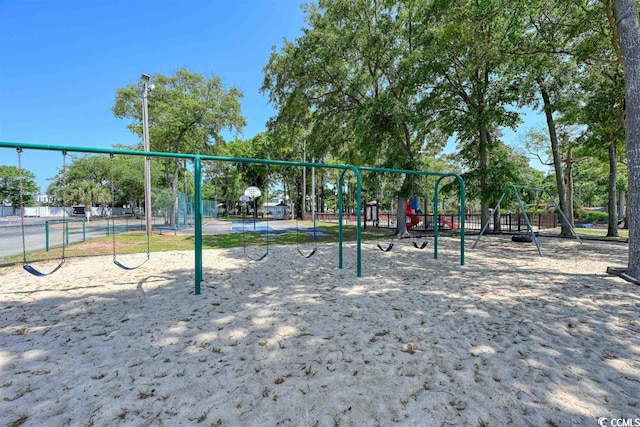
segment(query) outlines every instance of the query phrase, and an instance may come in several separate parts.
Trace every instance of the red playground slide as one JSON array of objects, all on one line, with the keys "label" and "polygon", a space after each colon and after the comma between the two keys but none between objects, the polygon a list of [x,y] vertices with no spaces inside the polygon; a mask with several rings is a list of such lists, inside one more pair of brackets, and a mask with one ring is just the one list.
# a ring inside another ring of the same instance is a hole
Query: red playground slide
[{"label": "red playground slide", "polygon": [[421,219],[420,216],[415,214],[412,209],[409,201],[407,201],[406,208],[406,225],[407,229],[409,229],[413,227],[419,223]]}]

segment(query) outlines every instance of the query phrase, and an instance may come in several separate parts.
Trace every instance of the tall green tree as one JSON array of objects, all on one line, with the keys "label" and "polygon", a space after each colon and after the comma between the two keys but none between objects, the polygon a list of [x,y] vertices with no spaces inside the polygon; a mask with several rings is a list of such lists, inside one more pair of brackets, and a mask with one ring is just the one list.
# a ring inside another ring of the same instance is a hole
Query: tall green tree
[{"label": "tall green tree", "polygon": [[[590,152],[609,164],[609,235],[617,235],[616,194],[616,177],[619,160],[618,152],[624,145],[622,134],[624,110],[621,60],[612,0],[532,0],[526,5],[524,17],[527,23],[527,30],[521,35],[522,49],[513,51],[513,57],[523,70],[523,95],[520,105],[529,105],[536,109],[541,107],[546,119],[561,209],[571,218],[571,182],[564,179],[570,176],[571,156],[566,156],[563,164],[561,142],[557,130],[559,125],[581,125],[585,130],[584,135],[575,141],[588,143]],[[561,235],[569,234],[569,226],[563,223]]]},{"label": "tall green tree", "polygon": [[[22,170],[14,166],[0,165],[0,203],[7,202],[15,208],[20,208],[20,189],[22,186],[22,201],[25,206],[33,203],[35,195],[39,192],[39,188],[36,183],[35,178],[35,174],[30,171],[23,168]],[[22,185],[20,182],[22,179]]]},{"label": "tall green tree", "polygon": [[627,274],[640,280],[640,236],[639,232],[640,220],[640,23],[638,17],[638,8],[635,0],[615,0],[615,10],[617,14],[617,27],[620,35],[622,56],[624,64],[625,98],[626,104],[625,131],[627,147],[627,157],[629,188],[629,202],[627,208],[627,213],[629,225],[629,254]]},{"label": "tall green tree", "polygon": [[521,17],[523,2],[496,0],[477,1],[473,0],[463,0],[456,2],[443,2],[447,5],[439,10],[439,21],[426,36],[424,42],[429,42],[437,52],[421,59],[423,69],[436,69],[439,75],[433,90],[433,97],[444,109],[438,120],[438,126],[445,132],[456,137],[460,156],[466,160],[478,188],[477,194],[481,201],[481,215],[483,224],[489,219],[489,206],[496,202],[496,194],[500,195],[501,189],[493,188],[491,158],[493,154],[498,155],[502,149],[500,140],[500,127],[514,128],[520,121],[519,114],[512,109],[519,99],[519,93],[511,78],[513,64],[504,53],[514,50],[514,40],[518,40],[516,36],[526,30]]},{"label": "tall green tree", "polygon": [[[414,170],[419,168],[420,154],[427,149],[437,153],[442,147],[443,140],[429,138],[435,124],[439,107],[431,102],[430,90],[435,78],[429,69],[416,66],[422,56],[432,56],[433,45],[423,37],[436,17],[432,2],[409,2],[403,3],[362,0],[322,0],[315,4],[307,5],[305,10],[308,27],[296,42],[286,42],[280,52],[273,52],[265,69],[265,78],[262,90],[268,93],[278,115],[270,122],[273,132],[289,132],[291,125],[307,130],[306,144],[310,149],[306,156],[318,159],[330,154],[346,163]],[[407,175],[398,190],[398,233],[404,233],[404,203],[413,190],[414,175]]]},{"label": "tall green tree", "polygon": [[90,180],[82,180],[80,181],[73,181],[70,185],[67,191],[67,197],[68,203],[73,204],[79,203],[84,204],[86,214],[88,212],[87,218],[90,218],[91,214],[91,207],[95,204],[110,204],[111,194],[107,187]]},{"label": "tall green tree", "polygon": [[[226,88],[220,77],[207,78],[182,68],[169,77],[158,73],[151,77],[154,87],[148,94],[150,150],[177,153],[183,152],[209,154],[214,145],[223,141],[223,132],[240,132],[246,123],[241,113],[240,99],[243,95],[236,87]],[[137,135],[142,136],[142,100],[140,87],[136,84],[131,84],[116,91],[115,106],[111,109],[116,117],[133,120],[128,127]],[[165,161],[165,181],[172,191],[173,200],[176,200],[181,166],[180,159],[167,159]],[[169,216],[171,225],[175,227],[177,206],[173,205]]]},{"label": "tall green tree", "polygon": [[[569,236],[574,223],[574,212],[575,204],[574,193],[575,189],[574,168],[576,164],[589,160],[590,156],[586,152],[587,148],[581,143],[582,135],[578,128],[560,124],[556,128],[556,120],[552,119],[548,124],[549,131],[545,132],[533,129],[529,130],[526,136],[526,145],[528,150],[536,155],[540,162],[554,167],[555,188],[551,189],[551,194],[558,194],[558,199],[562,200],[561,188],[564,188],[565,207],[559,206],[570,223],[563,225],[569,229]],[[565,236],[564,229],[560,235]],[[559,184],[558,173],[561,175]],[[549,139],[554,141],[549,144]],[[554,136],[550,138],[551,132]]]},{"label": "tall green tree", "polygon": [[[52,178],[47,190],[48,194],[55,196],[57,200],[62,200],[64,183],[67,182],[67,204],[72,203],[69,194],[74,183],[89,182],[86,186],[103,187],[108,193],[108,198],[100,197],[96,200],[91,201],[109,205],[118,206],[129,205],[134,208],[141,206],[144,199],[144,158],[139,156],[117,155],[113,156],[88,154],[77,156],[71,156],[66,167],[66,176],[61,170]],[[162,173],[163,166],[159,160],[152,158],[151,164],[152,170],[152,187],[159,187],[163,185],[164,181]],[[128,146],[117,145],[113,148],[124,150],[133,148]],[[86,200],[78,197],[73,202],[85,204]],[[111,200],[111,192],[113,186],[113,200]]]},{"label": "tall green tree", "polygon": [[569,56],[560,57],[556,52],[565,50],[570,38],[565,32],[567,22],[572,16],[566,9],[561,13],[561,7],[554,2],[532,1],[524,11],[523,17],[528,30],[520,35],[520,48],[510,52],[510,56],[517,65],[515,72],[521,74],[515,79],[520,83],[521,97],[517,105],[530,107],[543,113],[546,119],[547,129],[546,135],[536,132],[527,136],[529,146],[533,145],[536,152],[546,151],[545,146],[549,147],[550,162],[542,162],[553,166],[556,186],[553,192],[557,194],[560,208],[565,215],[561,217],[561,236],[570,236],[573,219],[571,184],[569,180],[563,157],[565,148],[563,144],[557,119],[562,112],[564,106],[574,101],[572,89],[574,80],[579,72],[576,61]]},{"label": "tall green tree", "polygon": [[575,80],[583,95],[583,102],[574,104],[576,120],[587,126],[585,141],[593,155],[602,159],[608,165],[607,208],[609,216],[607,236],[618,237],[617,187],[620,152],[624,152],[624,118],[625,114],[623,61],[620,46],[620,39],[615,22],[615,12],[612,0],[600,0],[596,2],[587,2],[580,10],[581,14],[576,21],[581,25],[580,31],[576,31],[572,48],[580,63],[582,72],[580,78]]}]

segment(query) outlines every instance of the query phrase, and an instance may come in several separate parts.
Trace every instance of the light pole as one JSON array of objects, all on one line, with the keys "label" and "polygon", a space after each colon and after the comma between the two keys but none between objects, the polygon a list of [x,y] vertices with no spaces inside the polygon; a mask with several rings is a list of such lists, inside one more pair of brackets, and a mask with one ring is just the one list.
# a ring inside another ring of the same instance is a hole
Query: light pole
[{"label": "light pole", "polygon": [[[145,160],[145,208],[146,230],[147,236],[151,236],[152,230],[151,192],[151,180],[150,157],[146,155]],[[150,77],[148,74],[143,73],[141,77],[143,86],[143,129],[144,151],[149,152],[150,150],[148,114],[148,91],[153,87],[149,85]]]}]

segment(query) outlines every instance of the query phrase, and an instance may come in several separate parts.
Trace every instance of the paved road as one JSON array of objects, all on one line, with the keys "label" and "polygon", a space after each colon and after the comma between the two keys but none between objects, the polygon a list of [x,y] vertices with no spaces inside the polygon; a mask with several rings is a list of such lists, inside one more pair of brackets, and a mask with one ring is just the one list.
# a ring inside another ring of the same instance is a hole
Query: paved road
[{"label": "paved road", "polygon": [[[59,219],[24,217],[24,245],[27,251],[37,250],[46,248],[46,237],[45,224],[49,222],[49,248],[61,247],[63,240],[63,226]],[[23,246],[22,222],[19,217],[5,217],[0,219],[0,257],[15,255],[23,252]],[[84,238],[88,239],[106,236],[110,234],[106,220],[100,219],[86,223],[84,235],[83,236],[82,220],[68,220],[68,243],[82,242]],[[119,221],[116,225],[116,233],[127,231],[127,225]],[[129,229],[136,227],[141,220],[130,220],[128,224]]]},{"label": "paved road", "polygon": [[[62,246],[63,236],[62,223],[54,219],[25,217],[24,222],[24,243],[27,251],[44,249],[46,245],[45,223],[49,220],[49,248]],[[21,217],[2,217],[0,221],[0,257],[12,256],[23,252]],[[242,232],[244,224],[245,232],[253,232],[254,225],[253,220],[247,219],[243,225],[243,221],[230,221],[208,220],[203,224],[203,234],[222,234],[236,232]],[[302,233],[313,233],[313,226],[298,224],[293,220],[260,220],[255,223],[256,232],[266,234],[267,230],[274,233],[297,230]],[[110,234],[112,230],[107,229],[107,222],[103,219],[94,219],[93,221],[86,223],[85,233],[87,239],[106,236]],[[83,239],[82,222],[78,217],[73,219],[78,221],[69,222],[69,243],[81,242]],[[116,233],[121,233],[136,227],[143,227],[143,221],[131,219],[128,224],[118,221],[116,227]],[[177,230],[177,234],[194,234],[194,227],[184,227]],[[162,231],[167,234],[173,231]],[[321,233],[321,229],[317,229],[318,233]]]}]

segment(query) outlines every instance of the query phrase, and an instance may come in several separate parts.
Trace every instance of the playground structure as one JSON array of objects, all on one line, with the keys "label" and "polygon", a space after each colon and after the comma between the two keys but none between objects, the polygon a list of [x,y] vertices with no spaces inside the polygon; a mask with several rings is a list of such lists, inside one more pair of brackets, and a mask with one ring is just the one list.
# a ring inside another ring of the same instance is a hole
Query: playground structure
[{"label": "playground structure", "polygon": [[[343,269],[343,220],[342,222],[344,176],[348,171],[352,172],[356,180],[356,212],[361,212],[362,204],[361,171],[407,174],[435,176],[436,180],[434,194],[434,200],[438,199],[438,190],[443,178],[453,178],[458,182],[460,190],[460,214],[464,225],[465,201],[465,192],[464,181],[458,174],[368,167],[359,167],[351,165],[341,165],[310,162],[300,162],[216,156],[210,156],[195,154],[175,153],[84,147],[45,145],[26,143],[4,142],[0,141],[0,148],[13,148],[17,150],[34,150],[101,154],[114,155],[122,155],[187,159],[193,161],[194,174],[194,198],[196,206],[194,214],[195,278],[194,291],[196,295],[200,294],[200,285],[203,280],[202,249],[202,161],[214,161],[287,166],[337,169],[341,171],[338,183],[338,214],[339,218],[338,235],[338,267]],[[356,271],[357,277],[362,277],[362,256],[361,252],[362,236],[362,216],[357,214],[356,225]],[[463,225],[460,230],[460,264],[464,265],[464,256],[465,234]],[[438,230],[436,225],[434,232],[434,258],[438,259]],[[436,218],[438,214],[436,202],[434,212]],[[25,266],[27,265],[25,255]]]},{"label": "playground structure", "polygon": [[411,201],[407,201],[406,204],[406,225],[407,229],[410,229],[420,223],[421,219],[419,215],[417,215],[411,205]]},{"label": "playground structure", "polygon": [[[561,216],[563,221],[568,225],[574,237],[581,243],[582,243],[570,221],[566,217],[555,200],[547,190],[539,188],[514,185],[507,185],[503,191],[494,209],[494,212],[498,211],[503,200],[506,195],[512,192],[515,196],[517,202],[526,222],[528,236],[524,235],[514,236],[513,241],[522,242],[534,242],[538,252],[541,257],[543,256],[538,239],[538,231],[535,231],[531,221],[528,215],[524,204],[520,195],[520,191],[531,191],[536,194],[535,211],[537,211],[537,205],[542,195],[544,194],[548,195],[550,200],[553,204],[554,208],[558,211]],[[475,248],[487,229],[491,220],[491,215],[485,223],[472,247]]]}]

